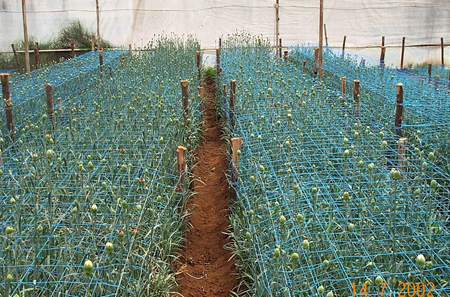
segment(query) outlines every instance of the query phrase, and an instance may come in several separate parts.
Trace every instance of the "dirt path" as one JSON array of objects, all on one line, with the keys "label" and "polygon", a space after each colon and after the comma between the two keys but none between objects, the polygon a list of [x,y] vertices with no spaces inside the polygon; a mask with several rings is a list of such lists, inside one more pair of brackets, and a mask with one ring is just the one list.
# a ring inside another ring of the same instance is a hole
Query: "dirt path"
[{"label": "dirt path", "polygon": [[186,297],[198,297],[202,296],[215,297],[228,297],[231,290],[235,288],[239,283],[236,277],[234,261],[231,257],[231,252],[224,249],[228,237],[222,233],[228,231],[229,226],[228,217],[229,211],[228,186],[225,174],[228,164],[225,153],[226,145],[221,139],[222,132],[220,125],[216,120],[216,112],[214,106],[214,93],[211,86],[206,86],[205,107],[203,118],[204,122],[203,131],[203,141],[195,152],[198,164],[194,169],[194,175],[203,182],[195,181],[194,186],[195,195],[189,199],[187,206],[191,213],[190,224],[186,229],[187,242],[185,247],[182,251],[182,264],[178,271],[177,280],[179,285],[176,291]]}]

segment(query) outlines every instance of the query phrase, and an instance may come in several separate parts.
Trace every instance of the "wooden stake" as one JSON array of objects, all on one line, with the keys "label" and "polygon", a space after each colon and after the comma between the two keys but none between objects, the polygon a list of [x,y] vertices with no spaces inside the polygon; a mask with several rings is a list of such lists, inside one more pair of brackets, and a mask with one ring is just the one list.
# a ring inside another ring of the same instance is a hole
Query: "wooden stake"
[{"label": "wooden stake", "polygon": [[284,56],[283,57],[284,63],[287,63],[288,55],[288,51],[286,51],[288,50],[284,51]]},{"label": "wooden stake", "polygon": [[220,66],[220,49],[216,49],[216,63],[217,71],[217,75],[220,76],[221,69]]},{"label": "wooden stake", "polygon": [[181,80],[181,84],[183,101],[183,108],[185,115],[184,114],[186,120],[189,116],[189,95],[188,84],[188,80]]},{"label": "wooden stake", "polygon": [[204,96],[204,87],[200,86],[198,86],[197,89],[198,89],[199,99],[202,100],[203,100]]},{"label": "wooden stake", "polygon": [[93,34],[91,37],[91,51],[94,51],[95,49],[95,37]]},{"label": "wooden stake", "polygon": [[201,84],[201,60],[200,51],[196,51],[196,64],[198,75],[199,84]]},{"label": "wooden stake", "polygon": [[317,75],[318,69],[318,62],[319,52],[319,48],[315,48],[314,51],[314,67],[313,72],[314,70],[314,75]]},{"label": "wooden stake", "polygon": [[223,96],[226,96],[227,94],[227,84],[223,84],[222,87]]},{"label": "wooden stake", "polygon": [[398,158],[398,164],[397,166],[399,171],[405,172],[406,170],[406,152],[407,138],[402,137],[397,141],[398,147],[397,146]]},{"label": "wooden stake", "polygon": [[342,97],[345,103],[346,87],[346,77],[341,77],[341,91]]},{"label": "wooden stake", "polygon": [[384,65],[385,55],[386,50],[386,46],[382,45],[381,48],[380,63],[380,65]]},{"label": "wooden stake", "polygon": [[96,0],[96,8],[97,26],[97,46],[98,50],[101,50],[101,44],[100,27],[100,15],[99,0]]},{"label": "wooden stake", "polygon": [[356,116],[358,119],[359,115],[359,110],[360,92],[360,81],[358,80],[354,80],[353,83],[354,95],[353,93],[355,108]]},{"label": "wooden stake", "polygon": [[345,50],[346,40],[347,36],[345,35],[344,34],[343,43],[342,49],[343,53]]},{"label": "wooden stake", "polygon": [[46,95],[47,111],[51,124],[52,131],[54,129],[53,112],[54,114],[53,99],[53,94],[52,85],[48,83],[45,83],[44,86],[46,90]]},{"label": "wooden stake", "polygon": [[220,50],[222,46],[222,40],[223,39],[219,38],[219,46]]},{"label": "wooden stake", "polygon": [[75,53],[74,42],[71,42],[70,47],[71,45],[71,54],[72,58],[75,58]]},{"label": "wooden stake", "polygon": [[328,48],[328,39],[327,35],[326,24],[324,24],[324,31],[325,37],[326,45]]},{"label": "wooden stake", "polygon": [[35,64],[35,69],[39,69],[40,64],[39,53],[39,46],[38,42],[35,42],[34,54]]},{"label": "wooden stake", "polygon": [[440,77],[439,75],[435,75],[435,80],[438,81],[439,81]]},{"label": "wooden stake", "polygon": [[230,83],[230,98],[229,103],[230,115],[231,129],[234,129],[235,122],[234,115],[234,111],[236,96],[236,91],[237,81],[235,80],[231,80]]},{"label": "wooden stake", "polygon": [[402,40],[401,56],[400,68],[403,69],[404,62],[404,58],[405,44],[405,37],[403,37]]},{"label": "wooden stake", "polygon": [[279,57],[281,60],[282,56],[282,40],[280,37],[279,42]]},{"label": "wooden stake", "polygon": [[432,64],[428,64],[428,76],[431,77],[432,71]]},{"label": "wooden stake", "polygon": [[403,101],[403,84],[399,82],[396,86],[396,97],[397,95],[396,103],[395,124],[396,133],[399,138],[403,137],[402,124]]},{"label": "wooden stake", "polygon": [[11,44],[12,48],[15,58],[16,64],[19,70],[21,69],[21,67],[18,56],[16,51],[15,46],[14,44]]},{"label": "wooden stake", "polygon": [[238,177],[239,165],[239,156],[241,148],[242,142],[242,138],[240,137],[236,137],[231,139],[232,149],[232,171],[233,169],[232,180],[234,184],[237,181]]},{"label": "wooden stake", "polygon": [[443,67],[445,65],[444,46],[444,40],[442,36],[441,39],[441,63]]},{"label": "wooden stake", "polygon": [[179,182],[179,186],[181,186],[184,184],[186,172],[187,172],[186,155],[187,148],[183,146],[178,146],[177,149],[177,160],[178,168]]},{"label": "wooden stake", "polygon": [[319,78],[320,82],[322,80],[323,72],[323,26],[323,0],[320,0],[319,19],[319,54],[318,58],[319,66]]},{"label": "wooden stake", "polygon": [[381,46],[385,46],[385,36],[382,36],[382,41]]},{"label": "wooden stake", "polygon": [[2,93],[3,99],[5,103],[5,109],[7,125],[7,129],[10,137],[13,142],[16,140],[15,129],[14,121],[13,116],[13,107],[11,98],[10,87],[9,78],[10,74],[8,73],[2,73],[0,76],[2,87]]},{"label": "wooden stake", "polygon": [[31,68],[30,67],[29,48],[28,33],[27,27],[26,8],[26,0],[22,0],[22,11],[23,23],[24,37],[24,41],[25,61],[25,67],[27,75],[29,73],[30,73]]},{"label": "wooden stake", "polygon": [[305,73],[306,69],[306,62],[304,59],[302,62],[302,72]]},{"label": "wooden stake", "polygon": [[99,50],[99,60],[101,71],[103,68],[103,50]]},{"label": "wooden stake", "polygon": [[131,57],[132,55],[133,52],[132,51],[132,44],[129,44],[129,53]]}]

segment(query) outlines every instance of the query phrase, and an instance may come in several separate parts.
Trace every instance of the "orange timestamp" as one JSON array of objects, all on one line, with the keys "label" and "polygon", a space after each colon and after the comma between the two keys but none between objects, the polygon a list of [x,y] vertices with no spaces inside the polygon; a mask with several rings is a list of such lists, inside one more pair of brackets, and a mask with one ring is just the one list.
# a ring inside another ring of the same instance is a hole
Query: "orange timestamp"
[{"label": "orange timestamp", "polygon": [[425,283],[421,282],[416,283],[412,282],[404,283],[406,282],[399,282],[399,286],[400,288],[398,293],[388,293],[384,292],[385,288],[387,284],[386,282],[379,283],[381,287],[381,292],[378,294],[370,294],[367,290],[367,283],[364,283],[358,291],[356,284],[352,282],[352,291],[353,297],[359,296],[370,297],[435,297],[432,293],[435,287],[434,283],[432,282]]}]

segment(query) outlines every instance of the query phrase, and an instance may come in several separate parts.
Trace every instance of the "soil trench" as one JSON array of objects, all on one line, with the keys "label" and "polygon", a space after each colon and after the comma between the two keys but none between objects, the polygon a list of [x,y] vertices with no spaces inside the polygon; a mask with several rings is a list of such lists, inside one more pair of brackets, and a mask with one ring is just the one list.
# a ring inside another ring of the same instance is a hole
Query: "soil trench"
[{"label": "soil trench", "polygon": [[206,85],[205,90],[205,97],[203,119],[203,140],[195,152],[197,166],[193,170],[194,176],[201,181],[194,181],[194,194],[187,202],[187,208],[191,214],[189,222],[186,228],[186,243],[182,251],[181,265],[177,273],[177,278],[178,287],[175,291],[186,297],[195,297],[204,296],[213,297],[230,296],[230,291],[237,287],[239,283],[235,269],[234,260],[230,251],[224,249],[228,236],[223,233],[229,230],[229,223],[228,219],[229,211],[228,182],[225,175],[228,165],[227,158],[225,154],[226,144],[221,138],[222,132],[220,124],[216,119],[216,112],[214,104],[215,91],[212,85]]}]

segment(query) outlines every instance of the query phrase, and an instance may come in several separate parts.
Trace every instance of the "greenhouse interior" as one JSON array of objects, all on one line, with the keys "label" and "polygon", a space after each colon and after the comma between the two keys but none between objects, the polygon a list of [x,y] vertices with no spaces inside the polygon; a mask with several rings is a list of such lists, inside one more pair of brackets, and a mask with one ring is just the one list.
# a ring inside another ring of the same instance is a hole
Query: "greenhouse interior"
[{"label": "greenhouse interior", "polygon": [[0,118],[0,297],[154,296],[159,297],[357,297],[450,297],[450,2],[446,0],[205,0],[199,1],[77,0],[0,0],[0,74],[4,113]]}]

